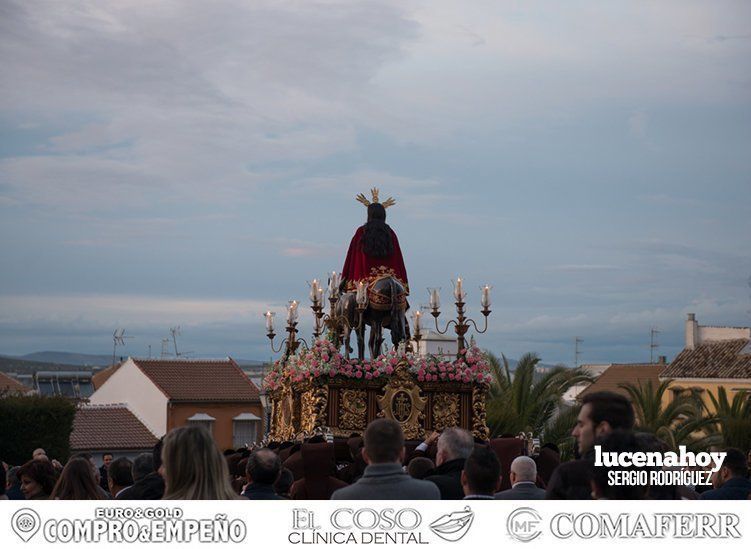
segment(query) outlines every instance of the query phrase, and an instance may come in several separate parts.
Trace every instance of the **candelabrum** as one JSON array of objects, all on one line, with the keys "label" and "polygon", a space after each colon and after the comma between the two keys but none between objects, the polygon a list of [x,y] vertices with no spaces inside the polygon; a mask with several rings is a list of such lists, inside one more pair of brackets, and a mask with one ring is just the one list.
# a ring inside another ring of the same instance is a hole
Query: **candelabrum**
[{"label": "candelabrum", "polygon": [[332,336],[334,344],[338,347],[345,343],[345,355],[349,358],[349,345],[347,339],[352,330],[359,331],[363,325],[363,316],[368,304],[367,289],[365,282],[360,282],[354,295],[348,293],[344,299],[340,294],[340,287],[341,277],[334,271],[329,278],[328,298],[330,309],[328,314],[323,312],[324,293],[315,279],[311,284],[311,307],[313,311],[315,324],[313,333],[314,339],[319,339],[324,333],[326,328]]},{"label": "candelabrum", "polygon": [[285,329],[288,334],[286,338],[281,342],[278,349],[275,348],[274,343],[275,335],[273,321],[274,313],[268,310],[265,315],[267,336],[270,340],[270,344],[273,352],[277,353],[284,349],[283,357],[285,361],[292,355],[294,355],[301,344],[308,348],[307,342],[302,338],[297,337],[298,302],[293,300],[289,304],[287,310],[287,324]]},{"label": "candelabrum", "polygon": [[[364,313],[368,305],[367,288],[365,282],[359,282],[356,294],[346,294],[346,301],[341,301],[340,290],[341,277],[334,271],[329,278],[328,298],[330,305],[330,310],[328,314],[324,312],[323,307],[325,293],[318,280],[314,279],[310,284],[311,289],[310,294],[311,305],[314,315],[314,328],[312,341],[320,339],[327,329],[332,334],[335,345],[339,348],[352,330],[358,331],[362,328]],[[304,339],[297,337],[298,302],[293,300],[289,302],[287,310],[287,322],[286,329],[288,335],[276,350],[273,341],[275,337],[274,326],[274,313],[269,311],[265,314],[267,336],[270,340],[272,351],[276,353],[284,349],[284,360],[295,354],[300,344],[304,344],[307,349],[308,345]],[[349,357],[349,346],[346,345],[346,353]]]},{"label": "candelabrum", "polygon": [[466,348],[466,343],[465,336],[472,325],[478,334],[486,333],[488,326],[488,316],[491,312],[490,307],[490,286],[486,285],[482,287],[481,312],[484,317],[484,325],[481,330],[473,319],[465,317],[465,312],[464,308],[466,304],[464,300],[466,294],[462,288],[462,280],[460,276],[454,284],[454,295],[457,312],[457,318],[447,322],[443,330],[439,329],[438,319],[440,312],[440,295],[438,287],[429,289],[431,313],[435,320],[436,331],[440,334],[445,334],[452,325],[457,336],[457,351],[460,352]]}]

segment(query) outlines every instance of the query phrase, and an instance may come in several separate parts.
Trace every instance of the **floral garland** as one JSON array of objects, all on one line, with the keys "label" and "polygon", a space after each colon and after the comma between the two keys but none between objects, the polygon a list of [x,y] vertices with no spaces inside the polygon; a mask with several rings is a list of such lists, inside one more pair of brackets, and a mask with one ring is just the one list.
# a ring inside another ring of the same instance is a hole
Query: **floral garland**
[{"label": "floral garland", "polygon": [[408,353],[402,353],[393,349],[371,361],[347,360],[332,342],[327,340],[317,340],[312,348],[302,350],[299,354],[290,356],[285,365],[278,359],[263,380],[264,389],[272,391],[279,388],[285,379],[297,383],[335,377],[370,380],[391,375],[399,363],[406,361],[409,372],[416,376],[419,382],[439,381],[469,383],[490,384],[492,380],[489,365],[482,351],[475,346],[462,350],[457,360],[441,360],[431,355],[423,357]]}]

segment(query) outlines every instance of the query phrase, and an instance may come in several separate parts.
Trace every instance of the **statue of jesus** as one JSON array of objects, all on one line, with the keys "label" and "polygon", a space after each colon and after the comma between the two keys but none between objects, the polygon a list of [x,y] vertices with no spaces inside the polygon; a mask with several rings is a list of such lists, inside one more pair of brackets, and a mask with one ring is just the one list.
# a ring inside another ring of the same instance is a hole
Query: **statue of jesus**
[{"label": "statue of jesus", "polygon": [[358,228],[351,241],[342,272],[341,288],[347,291],[356,291],[359,282],[364,281],[369,285],[377,279],[390,276],[398,280],[402,285],[408,295],[409,291],[407,275],[399,243],[396,234],[386,222],[386,209],[396,203],[392,197],[381,203],[379,202],[378,189],[371,189],[372,201],[368,200],[362,193],[357,196],[357,200],[367,206],[367,222]]}]

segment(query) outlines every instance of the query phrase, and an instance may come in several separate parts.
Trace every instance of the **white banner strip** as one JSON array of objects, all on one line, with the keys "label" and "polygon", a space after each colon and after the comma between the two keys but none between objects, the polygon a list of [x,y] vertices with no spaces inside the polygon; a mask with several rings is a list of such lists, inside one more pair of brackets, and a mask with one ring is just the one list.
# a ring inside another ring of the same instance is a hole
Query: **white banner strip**
[{"label": "white banner strip", "polygon": [[495,547],[598,547],[615,542],[626,545],[660,547],[678,542],[684,547],[748,547],[751,542],[751,501],[492,501],[471,500],[465,501],[348,502],[344,501],[206,501],[167,502],[35,501],[7,501],[0,503],[0,538],[5,549],[56,546],[108,546],[116,544],[122,547],[201,547],[208,543],[231,547],[301,547],[335,545],[429,545],[435,547],[487,546],[490,542]]}]

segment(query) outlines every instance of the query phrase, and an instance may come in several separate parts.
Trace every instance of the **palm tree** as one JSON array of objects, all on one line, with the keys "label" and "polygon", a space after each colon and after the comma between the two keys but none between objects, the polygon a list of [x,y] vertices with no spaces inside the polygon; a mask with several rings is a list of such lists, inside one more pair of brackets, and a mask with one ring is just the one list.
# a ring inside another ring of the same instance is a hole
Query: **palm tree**
[{"label": "palm tree", "polygon": [[673,450],[677,450],[679,445],[684,445],[696,451],[706,449],[717,442],[717,437],[700,437],[699,433],[713,424],[715,420],[709,417],[701,417],[701,406],[696,396],[678,395],[666,405],[663,404],[665,395],[669,388],[672,380],[665,380],[655,387],[651,379],[644,384],[640,381],[637,385],[631,383],[618,385],[627,392],[635,411],[637,430],[652,433],[669,445]]},{"label": "palm tree", "polygon": [[[556,367],[540,375],[536,375],[535,369],[540,359],[535,353],[527,353],[522,356],[513,374],[510,370],[508,361],[505,356],[501,355],[502,362],[489,351],[486,355],[490,364],[494,379],[486,401],[487,417],[492,436],[507,434],[515,435],[523,431],[541,435],[558,413],[562,395],[571,387],[583,382],[591,382],[591,376],[580,369],[570,369],[563,366]],[[574,426],[572,422],[568,430]]]},{"label": "palm tree", "polygon": [[745,451],[751,450],[751,391],[740,391],[733,396],[732,402],[728,400],[726,388],[721,386],[716,397],[710,392],[708,393],[714,409],[712,411],[704,402],[704,407],[709,415],[715,418],[719,427],[719,434],[724,447],[733,447]]}]

